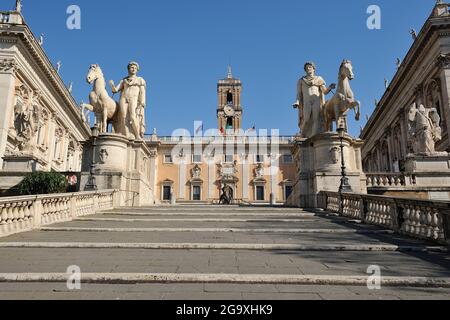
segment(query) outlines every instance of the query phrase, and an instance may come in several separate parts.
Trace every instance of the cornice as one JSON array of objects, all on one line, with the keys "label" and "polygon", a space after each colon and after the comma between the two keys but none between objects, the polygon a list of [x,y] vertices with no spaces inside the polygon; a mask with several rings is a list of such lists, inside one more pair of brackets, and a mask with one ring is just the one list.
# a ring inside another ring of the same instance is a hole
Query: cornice
[{"label": "cornice", "polygon": [[[58,94],[69,108],[66,108],[72,113],[73,119],[80,119],[80,112],[77,104],[73,97],[69,92],[60,76],[56,71],[42,48],[38,43],[31,31],[27,25],[13,25],[8,28],[4,28],[5,25],[0,24],[0,42],[7,43],[23,44],[30,54],[34,61],[44,74]],[[88,137],[91,133],[87,125],[80,120],[79,123],[81,124],[80,128],[84,131],[84,136]]]},{"label": "cornice", "polygon": [[[390,102],[398,96],[399,87],[406,81],[411,78],[409,73],[417,71],[414,67],[419,58],[426,53],[424,49],[434,38],[437,42],[438,37],[445,37],[450,36],[450,17],[440,17],[438,18],[429,18],[425,23],[416,40],[409,50],[400,69],[398,70],[371,117],[360,135],[361,139],[367,139],[368,135],[371,134],[380,117],[382,117],[384,113],[391,111],[390,108],[387,108]],[[444,29],[444,31],[438,31]],[[440,57],[436,57],[437,60]]]}]

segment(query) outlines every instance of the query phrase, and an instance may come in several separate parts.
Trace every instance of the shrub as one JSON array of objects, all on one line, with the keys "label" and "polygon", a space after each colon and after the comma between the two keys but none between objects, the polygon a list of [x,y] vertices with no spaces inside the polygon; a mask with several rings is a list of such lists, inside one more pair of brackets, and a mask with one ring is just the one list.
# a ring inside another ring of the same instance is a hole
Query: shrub
[{"label": "shrub", "polygon": [[20,195],[32,195],[49,194],[62,193],[66,192],[68,184],[65,176],[59,173],[53,172],[38,172],[27,175],[23,181],[19,184],[18,188]]}]

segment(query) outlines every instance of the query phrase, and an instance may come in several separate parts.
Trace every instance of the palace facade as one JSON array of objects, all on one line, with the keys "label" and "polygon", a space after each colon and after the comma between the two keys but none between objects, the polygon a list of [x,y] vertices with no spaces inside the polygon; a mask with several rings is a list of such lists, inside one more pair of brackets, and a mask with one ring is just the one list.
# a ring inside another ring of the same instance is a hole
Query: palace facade
[{"label": "palace facade", "polygon": [[217,87],[218,98],[217,119],[218,126],[214,135],[204,136],[201,125],[195,130],[199,131],[191,138],[188,132],[185,136],[161,137],[154,135],[149,136],[147,143],[155,150],[156,161],[154,186],[157,201],[170,202],[172,198],[178,202],[195,201],[200,202],[215,203],[219,202],[222,189],[225,185],[231,186],[234,192],[234,200],[239,203],[284,203],[291,193],[295,182],[297,169],[292,155],[294,137],[264,136],[258,136],[255,129],[245,131],[242,128],[244,109],[241,104],[242,82],[238,79],[234,78],[230,68],[226,78],[219,80]]},{"label": "palace facade", "polygon": [[83,143],[90,139],[91,133],[90,126],[82,119],[80,110],[71,94],[39,43],[26,23],[20,12],[12,11],[0,13],[0,190],[5,190],[20,182],[26,172],[37,171],[80,172],[81,168],[83,155]]},{"label": "palace facade", "polygon": [[[361,137],[365,142],[362,150],[363,166],[368,178],[369,192],[382,194],[403,195],[425,198],[450,199],[449,173],[450,163],[445,155],[450,149],[450,139],[448,128],[450,121],[450,22],[449,5],[438,1],[431,14],[418,34],[412,30],[413,44],[406,56],[398,66],[398,70],[362,132]],[[415,110],[419,110],[422,105],[426,130],[416,127]],[[420,157],[429,164],[426,168],[410,164],[410,159]],[[416,144],[430,145],[421,151]],[[428,141],[420,141],[424,135],[429,135]],[[434,190],[433,196],[427,191]]]}]

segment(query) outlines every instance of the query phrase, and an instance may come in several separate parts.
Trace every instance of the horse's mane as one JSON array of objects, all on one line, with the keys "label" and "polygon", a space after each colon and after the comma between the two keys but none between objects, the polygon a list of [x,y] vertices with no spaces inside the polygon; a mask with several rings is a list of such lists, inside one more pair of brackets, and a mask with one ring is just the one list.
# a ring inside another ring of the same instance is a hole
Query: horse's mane
[{"label": "horse's mane", "polygon": [[346,64],[351,64],[351,61],[349,60],[343,60],[343,61],[340,66],[339,71],[339,75],[337,76],[340,76],[342,71],[342,70]]},{"label": "horse's mane", "polygon": [[90,69],[95,68],[98,73],[103,77],[104,77],[104,75],[100,66],[98,65],[100,64],[93,64],[89,67],[92,68]]}]

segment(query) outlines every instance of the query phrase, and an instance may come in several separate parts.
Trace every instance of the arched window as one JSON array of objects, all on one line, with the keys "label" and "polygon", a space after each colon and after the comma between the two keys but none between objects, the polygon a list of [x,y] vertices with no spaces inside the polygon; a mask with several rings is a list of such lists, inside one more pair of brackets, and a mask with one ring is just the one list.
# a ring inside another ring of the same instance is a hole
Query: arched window
[{"label": "arched window", "polygon": [[233,118],[229,117],[228,119],[227,117],[227,124],[226,129],[233,129]]},{"label": "arched window", "polygon": [[228,90],[227,95],[227,104],[233,104],[233,95],[230,90],[229,92]]}]

